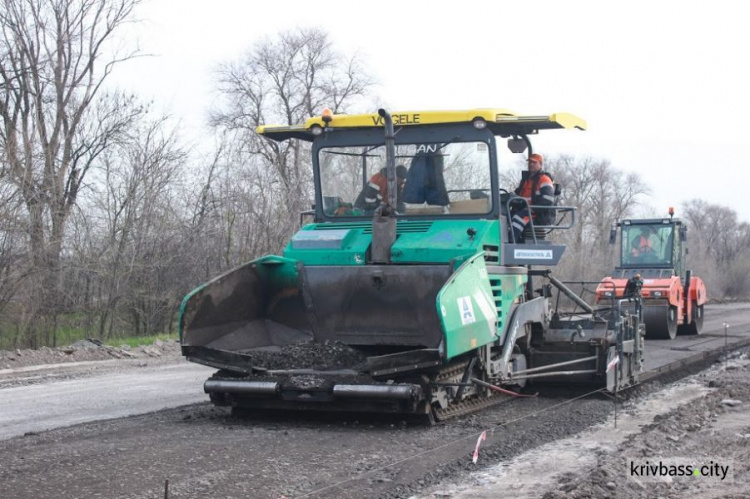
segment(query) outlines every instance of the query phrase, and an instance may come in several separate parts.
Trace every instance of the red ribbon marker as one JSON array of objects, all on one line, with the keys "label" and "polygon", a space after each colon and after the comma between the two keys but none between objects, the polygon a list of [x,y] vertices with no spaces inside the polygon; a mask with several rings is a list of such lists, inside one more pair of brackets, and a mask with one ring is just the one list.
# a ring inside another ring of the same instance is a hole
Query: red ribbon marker
[{"label": "red ribbon marker", "polygon": [[486,440],[487,436],[486,431],[483,431],[479,437],[478,438],[473,455],[472,461],[475,465],[476,464],[479,456],[479,448],[481,444],[482,441]]},{"label": "red ribbon marker", "polygon": [[606,372],[608,372],[616,366],[619,362],[619,356],[620,355],[616,356],[608,363],[606,370]]}]

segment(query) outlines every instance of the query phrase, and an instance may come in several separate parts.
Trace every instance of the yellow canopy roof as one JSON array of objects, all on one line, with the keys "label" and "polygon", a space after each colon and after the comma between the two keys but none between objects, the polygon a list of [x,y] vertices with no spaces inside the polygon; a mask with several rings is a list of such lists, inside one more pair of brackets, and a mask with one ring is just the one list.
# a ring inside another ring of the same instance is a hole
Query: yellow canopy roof
[{"label": "yellow canopy roof", "polygon": [[[451,123],[470,122],[477,118],[485,120],[490,130],[497,135],[524,134],[534,133],[542,129],[564,128],[586,130],[586,121],[569,113],[558,113],[547,116],[522,116],[504,109],[474,109],[461,111],[407,111],[391,113],[394,126],[414,126]],[[315,127],[325,127],[322,117],[317,116],[307,119],[304,125],[280,126],[266,125],[257,127],[257,133],[276,140],[283,140],[294,138],[311,141],[316,136],[310,131]],[[383,118],[374,112],[373,114],[342,115],[334,115],[327,128],[380,128],[384,126]]]}]

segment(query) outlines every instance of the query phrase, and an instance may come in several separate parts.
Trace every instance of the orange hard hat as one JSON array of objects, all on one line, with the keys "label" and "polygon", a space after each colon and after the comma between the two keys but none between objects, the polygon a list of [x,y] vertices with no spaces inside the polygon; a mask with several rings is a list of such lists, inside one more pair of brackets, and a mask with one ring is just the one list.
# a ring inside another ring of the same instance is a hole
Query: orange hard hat
[{"label": "orange hard hat", "polygon": [[540,164],[543,163],[543,156],[539,154],[535,153],[533,154],[531,154],[528,159],[529,161],[533,160],[539,162]]}]

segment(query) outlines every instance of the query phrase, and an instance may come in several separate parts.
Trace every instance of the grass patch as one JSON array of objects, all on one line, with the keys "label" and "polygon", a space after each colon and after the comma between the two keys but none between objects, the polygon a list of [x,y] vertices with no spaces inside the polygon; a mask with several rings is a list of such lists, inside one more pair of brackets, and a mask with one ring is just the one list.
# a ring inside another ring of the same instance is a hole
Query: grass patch
[{"label": "grass patch", "polygon": [[107,345],[118,347],[122,345],[127,345],[131,347],[136,347],[142,345],[146,346],[151,345],[156,341],[159,340],[166,342],[178,339],[177,335],[159,334],[158,335],[125,337],[121,338],[111,338],[103,343]]},{"label": "grass patch", "polygon": [[[71,313],[69,314],[61,314],[58,318],[57,326],[55,334],[57,347],[66,346],[87,338],[98,338],[98,323],[96,317],[87,321],[84,313]],[[142,345],[152,345],[156,340],[169,341],[180,339],[178,334],[158,334],[146,336],[128,336],[129,328],[125,323],[120,326],[125,330],[115,331],[112,337],[106,340],[105,344],[117,347],[124,345],[135,347]],[[16,334],[16,324],[8,317],[0,315],[0,350],[10,350],[16,348],[28,348],[29,343],[22,338],[18,338],[19,344],[15,344]],[[52,337],[37,337],[37,346],[53,346]]]},{"label": "grass patch", "polygon": [[81,340],[91,335],[87,334],[87,331],[81,327],[71,323],[67,324],[64,323],[57,327],[56,338],[56,342],[57,346],[62,346],[69,345],[79,340]]}]

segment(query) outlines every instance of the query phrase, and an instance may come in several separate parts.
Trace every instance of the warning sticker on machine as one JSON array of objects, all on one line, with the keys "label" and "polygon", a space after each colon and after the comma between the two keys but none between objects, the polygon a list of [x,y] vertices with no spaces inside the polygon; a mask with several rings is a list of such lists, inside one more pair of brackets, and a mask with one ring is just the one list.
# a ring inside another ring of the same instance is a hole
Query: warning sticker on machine
[{"label": "warning sticker on machine", "polygon": [[463,297],[459,297],[457,301],[462,324],[465,325],[470,324],[476,322],[476,320],[471,301],[471,298],[467,296]]},{"label": "warning sticker on machine", "polygon": [[490,322],[494,321],[496,316],[490,301],[488,299],[480,290],[472,295],[474,299],[478,305],[486,321]]},{"label": "warning sticker on machine", "polygon": [[553,250],[536,250],[518,249],[514,249],[514,259],[529,259],[552,260],[553,258]]}]

